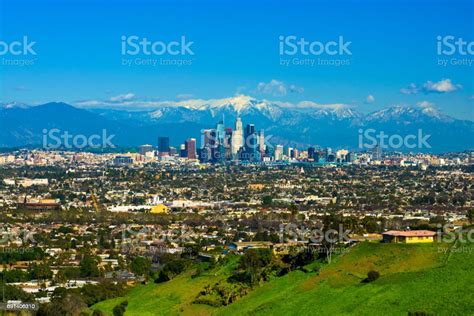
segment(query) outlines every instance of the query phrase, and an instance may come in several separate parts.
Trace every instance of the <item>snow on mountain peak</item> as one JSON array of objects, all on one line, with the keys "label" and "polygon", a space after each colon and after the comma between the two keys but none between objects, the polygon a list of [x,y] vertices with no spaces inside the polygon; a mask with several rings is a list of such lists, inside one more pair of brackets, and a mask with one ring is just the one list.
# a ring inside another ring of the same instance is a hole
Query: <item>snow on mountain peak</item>
[{"label": "snow on mountain peak", "polygon": [[219,99],[211,99],[207,100],[201,99],[194,99],[186,100],[175,102],[163,102],[162,105],[165,106],[169,106],[182,107],[194,110],[200,110],[217,109],[227,107],[233,108],[236,112],[240,112],[253,106],[257,104],[257,100],[249,96],[241,95],[232,97]]},{"label": "snow on mountain peak", "polygon": [[0,103],[0,108],[8,109],[17,108],[27,108],[28,106],[26,104],[17,102],[13,101],[15,102],[4,103]]}]

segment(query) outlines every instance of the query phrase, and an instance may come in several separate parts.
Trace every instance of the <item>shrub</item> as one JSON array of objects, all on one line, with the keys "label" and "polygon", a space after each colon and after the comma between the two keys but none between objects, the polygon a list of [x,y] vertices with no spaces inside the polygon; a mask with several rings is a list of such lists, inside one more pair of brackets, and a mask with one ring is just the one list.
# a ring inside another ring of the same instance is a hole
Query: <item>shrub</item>
[{"label": "shrub", "polygon": [[380,277],[380,273],[376,271],[373,270],[368,272],[367,277],[364,281],[365,283],[369,283],[374,281],[378,279]]},{"label": "shrub", "polygon": [[116,316],[123,316],[125,312],[126,308],[128,305],[128,301],[124,301],[114,307],[113,310],[113,315]]}]

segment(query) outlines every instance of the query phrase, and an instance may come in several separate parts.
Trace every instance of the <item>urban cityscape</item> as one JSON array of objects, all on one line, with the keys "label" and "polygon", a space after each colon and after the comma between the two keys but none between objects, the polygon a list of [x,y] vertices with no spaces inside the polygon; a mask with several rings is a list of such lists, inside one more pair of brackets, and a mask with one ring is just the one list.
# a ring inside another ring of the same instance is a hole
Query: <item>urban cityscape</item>
[{"label": "urban cityscape", "polygon": [[115,1],[0,0],[0,316],[138,316],[351,315],[429,316],[474,315],[474,111],[473,40],[474,4],[473,0],[397,1],[304,0],[286,1],[153,0]]}]

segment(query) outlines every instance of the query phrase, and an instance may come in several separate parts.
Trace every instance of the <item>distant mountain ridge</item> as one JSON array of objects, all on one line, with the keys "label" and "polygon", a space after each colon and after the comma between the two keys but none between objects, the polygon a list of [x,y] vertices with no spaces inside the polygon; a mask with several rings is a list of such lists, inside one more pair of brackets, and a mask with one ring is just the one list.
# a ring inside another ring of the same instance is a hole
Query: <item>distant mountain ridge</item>
[{"label": "distant mountain ridge", "polygon": [[443,114],[431,107],[418,107],[394,106],[367,114],[362,114],[351,108],[343,105],[323,106],[312,104],[305,106],[293,106],[283,103],[259,100],[246,96],[237,96],[232,98],[207,100],[189,100],[177,102],[162,102],[156,109],[131,112],[104,108],[88,109],[78,108],[68,104],[55,102],[36,106],[29,106],[11,103],[0,106],[0,147],[41,146],[43,131],[54,128],[74,134],[92,135],[101,133],[104,128],[110,134],[115,134],[114,143],[118,146],[135,146],[145,143],[155,144],[158,136],[170,136],[172,145],[177,145],[190,137],[199,138],[202,129],[213,128],[218,121],[224,118],[226,126],[233,127],[236,118],[241,117],[245,125],[249,123],[255,124],[256,128],[265,130],[266,135],[272,135],[270,142],[294,146],[318,145],[323,147],[359,149],[359,141],[360,131],[370,129],[390,135],[416,135],[419,129],[430,136],[431,148],[418,148],[411,151],[437,152],[470,150],[474,148],[474,121],[459,120]]}]

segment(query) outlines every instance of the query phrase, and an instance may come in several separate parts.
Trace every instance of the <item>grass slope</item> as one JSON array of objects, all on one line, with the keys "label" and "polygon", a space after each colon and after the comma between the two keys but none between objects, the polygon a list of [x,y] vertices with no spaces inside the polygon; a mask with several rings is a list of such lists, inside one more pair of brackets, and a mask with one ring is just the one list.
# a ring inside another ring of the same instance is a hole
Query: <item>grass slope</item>
[{"label": "grass slope", "polygon": [[200,292],[207,284],[213,284],[230,276],[232,271],[237,263],[239,258],[237,256],[230,259],[226,265],[204,272],[200,276],[193,278],[191,276],[194,271],[189,271],[167,282],[159,284],[151,283],[144,285],[140,285],[136,286],[130,290],[126,297],[122,298],[117,298],[100,302],[90,308],[92,310],[98,309],[104,312],[108,315],[112,315],[113,307],[126,299],[129,303],[127,308],[126,315],[141,315],[145,316],[158,315],[208,315],[212,312],[213,308],[206,305],[191,304]]},{"label": "grass slope", "polygon": [[[283,277],[273,279],[229,306],[218,308],[191,303],[205,285],[214,283],[229,276],[236,260],[225,266],[194,279],[190,278],[191,272],[163,284],[151,284],[138,286],[131,290],[126,298],[113,299],[99,303],[91,309],[101,309],[110,315],[114,306],[125,299],[129,302],[126,315],[271,315],[318,315],[325,314],[348,315],[405,315],[409,312],[421,311],[437,315],[474,315],[474,274],[471,269],[474,258],[474,244],[463,245],[465,251],[453,253],[446,262],[447,256],[439,249],[445,249],[447,245],[430,244],[410,245],[363,243],[334,260],[332,264],[323,268],[319,274],[294,271]],[[361,283],[369,270],[378,270],[382,276],[370,284]]]},{"label": "grass slope", "polygon": [[[345,315],[406,315],[410,312],[420,311],[437,315],[474,315],[474,274],[470,268],[474,260],[474,252],[454,253],[445,265],[446,255],[439,250],[446,248],[437,244],[419,245],[404,245],[363,243],[321,271],[320,275],[297,281],[289,288],[286,283],[292,283],[292,274],[263,286],[230,306],[221,309],[215,314],[220,315],[318,315],[326,314]],[[360,283],[371,269],[381,272],[381,277],[376,281],[368,284]]]}]

